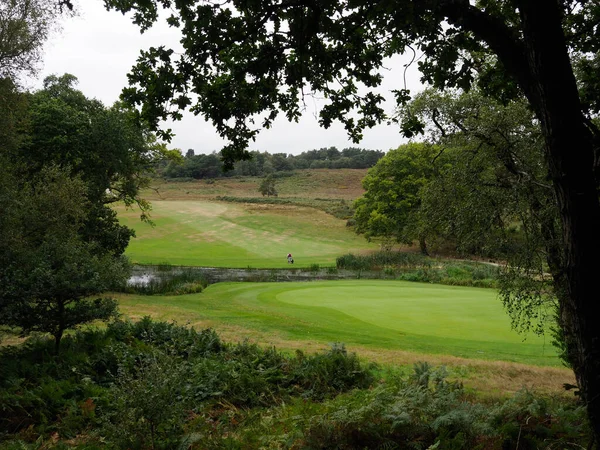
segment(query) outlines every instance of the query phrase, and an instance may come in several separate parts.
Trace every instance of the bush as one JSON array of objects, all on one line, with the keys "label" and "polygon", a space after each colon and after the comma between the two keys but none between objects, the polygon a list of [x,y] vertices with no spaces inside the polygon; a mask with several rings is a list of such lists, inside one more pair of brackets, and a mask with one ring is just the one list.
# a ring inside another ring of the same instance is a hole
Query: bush
[{"label": "bush", "polygon": [[372,372],[373,366],[366,368],[362,367],[356,354],[348,354],[343,344],[333,344],[331,348],[327,353],[307,357],[299,350],[293,363],[294,366],[289,384],[300,391],[302,397],[320,400],[354,388],[365,388],[371,385],[375,379]]},{"label": "bush", "polygon": [[103,330],[81,331],[65,338],[65,346],[59,359],[52,354],[52,342],[47,339],[33,339],[20,346],[0,349],[0,447],[7,448],[112,448],[217,448],[407,448],[465,449],[518,448],[577,448],[587,445],[590,435],[584,404],[522,392],[505,401],[476,403],[459,382],[449,380],[447,370],[424,363],[416,364],[408,377],[403,370],[383,375],[383,380],[375,385],[375,376],[383,373],[374,366],[365,366],[341,344],[335,344],[326,352],[309,356],[299,351],[291,355],[250,343],[226,344],[211,330],[195,331],[172,323],[156,322],[146,318],[136,323],[116,321]]},{"label": "bush", "polygon": [[408,379],[396,377],[370,391],[361,391],[335,399],[325,412],[313,415],[302,424],[303,431],[296,434],[295,446],[299,448],[327,448],[348,449],[361,448],[440,449],[453,449],[521,448],[526,449],[579,447],[589,442],[590,430],[586,424],[584,407],[567,402],[552,401],[525,391],[500,404],[478,404],[471,402],[459,383],[449,382],[444,368],[433,368],[426,363],[415,365],[414,372]]},{"label": "bush", "polygon": [[350,254],[341,256],[337,258],[336,263],[337,267],[341,269],[356,270],[378,270],[385,266],[394,266],[400,268],[407,268],[430,267],[432,264],[431,259],[419,254],[400,252],[391,252],[383,251],[365,255],[356,255]]},{"label": "bush", "polygon": [[120,448],[134,449],[157,448],[173,448],[181,439],[186,412],[192,406],[185,391],[189,388],[188,366],[182,363],[174,364],[172,360],[163,356],[158,356],[142,363],[133,371],[126,370],[119,373],[115,380],[115,387],[110,391],[108,404],[101,410],[102,418],[102,427],[99,432],[112,444]]},{"label": "bush", "polygon": [[321,268],[319,264],[314,263],[309,266],[308,270],[312,272],[319,272]]},{"label": "bush", "polygon": [[348,390],[367,387],[374,381],[371,367],[363,368],[355,355],[347,353],[343,346],[335,346],[327,353],[307,356],[300,352],[292,356],[244,342],[239,344],[223,344],[213,330],[197,331],[171,323],[156,322],[147,317],[136,323],[116,321],[103,330],[82,331],[66,337],[63,352],[59,359],[52,354],[52,342],[47,339],[33,339],[18,348],[2,348],[0,355],[0,437],[23,433],[35,440],[42,436],[49,437],[55,433],[65,439],[86,435],[92,441],[102,438],[110,445],[122,448],[173,448],[185,435],[188,418],[200,415],[211,415],[225,404],[233,408],[271,407],[282,404],[297,396],[316,401],[322,401]]},{"label": "bush", "polygon": [[394,276],[400,280],[431,283],[437,283],[461,286],[498,287],[499,270],[495,265],[470,262],[459,263],[452,261],[437,260],[420,254],[399,252],[382,251],[367,255],[358,255],[349,254],[338,257],[336,261],[336,266],[341,269],[361,271],[380,271],[387,276]]}]

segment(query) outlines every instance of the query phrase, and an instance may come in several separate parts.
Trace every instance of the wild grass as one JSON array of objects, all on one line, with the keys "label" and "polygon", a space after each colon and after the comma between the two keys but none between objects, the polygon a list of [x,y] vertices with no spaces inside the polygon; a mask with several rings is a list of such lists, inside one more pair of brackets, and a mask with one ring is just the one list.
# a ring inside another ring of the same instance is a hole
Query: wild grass
[{"label": "wild grass", "polygon": [[[298,170],[277,178],[276,185],[279,198],[291,197],[309,199],[321,199],[344,200],[350,202],[361,196],[364,192],[362,185],[362,181],[368,169],[311,169],[309,170]],[[152,200],[201,200],[214,199],[217,195],[235,197],[259,197],[258,188],[263,177],[233,177],[210,180],[189,180],[185,182],[173,180],[153,180],[152,188],[143,192],[143,197]]]},{"label": "wild grass", "polygon": [[323,199],[319,198],[311,199],[291,197],[284,198],[262,197],[245,197],[223,196],[218,196],[214,198],[218,201],[237,203],[260,204],[283,205],[293,205],[318,209],[327,213],[338,219],[350,219],[354,213],[352,202],[341,199]]}]

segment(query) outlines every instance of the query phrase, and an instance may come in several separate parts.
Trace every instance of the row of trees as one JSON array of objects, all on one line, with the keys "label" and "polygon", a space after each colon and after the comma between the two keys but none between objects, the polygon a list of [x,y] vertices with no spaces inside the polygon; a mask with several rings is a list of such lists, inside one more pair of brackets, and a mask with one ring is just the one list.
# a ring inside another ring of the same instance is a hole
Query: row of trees
[{"label": "row of trees", "polygon": [[383,151],[354,148],[345,148],[341,151],[334,147],[315,149],[296,155],[281,153],[270,154],[265,152],[254,151],[250,152],[251,159],[234,162],[232,170],[225,172],[221,153],[202,154],[196,155],[192,149],[188,150],[182,161],[171,161],[157,170],[158,175],[168,178],[192,178],[197,179],[216,178],[226,176],[264,176],[276,172],[310,168],[314,169],[323,168],[333,169],[348,168],[358,169],[371,167],[384,155]]}]

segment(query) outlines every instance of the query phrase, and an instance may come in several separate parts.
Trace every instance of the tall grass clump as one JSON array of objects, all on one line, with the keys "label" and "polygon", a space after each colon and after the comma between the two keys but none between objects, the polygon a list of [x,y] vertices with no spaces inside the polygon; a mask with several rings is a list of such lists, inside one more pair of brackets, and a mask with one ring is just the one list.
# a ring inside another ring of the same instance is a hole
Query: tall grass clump
[{"label": "tall grass clump", "polygon": [[205,287],[209,284],[206,276],[192,269],[174,269],[168,265],[159,265],[157,269],[157,276],[151,276],[147,281],[129,284],[120,289],[124,292],[145,295],[179,295],[197,293],[202,292]]}]

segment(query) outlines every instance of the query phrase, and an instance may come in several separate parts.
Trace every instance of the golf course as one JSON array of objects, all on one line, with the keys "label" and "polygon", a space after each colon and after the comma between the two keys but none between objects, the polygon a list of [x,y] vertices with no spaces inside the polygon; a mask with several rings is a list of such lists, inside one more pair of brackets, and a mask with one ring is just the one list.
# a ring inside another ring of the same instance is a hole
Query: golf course
[{"label": "golf course", "polygon": [[135,230],[137,238],[132,240],[126,254],[136,264],[155,264],[168,263],[176,265],[219,267],[281,268],[287,265],[286,255],[291,252],[295,260],[295,267],[306,267],[313,264],[334,266],[336,257],[351,252],[364,252],[377,250],[378,246],[355,234],[345,226],[345,221],[313,208],[284,205],[226,203],[202,200],[153,201],[152,220],[155,226],[139,221],[139,213],[134,210],[119,210],[121,222]]},{"label": "golf course", "polygon": [[561,365],[554,349],[545,338],[530,334],[526,339],[511,329],[509,320],[494,290],[396,281],[370,280],[345,280],[341,281],[328,281],[277,283],[221,283],[209,286],[203,293],[177,296],[149,296],[129,295],[121,297],[121,309],[132,316],[150,315],[160,319],[189,323],[197,327],[209,325],[217,329],[235,329],[238,340],[247,337],[273,343],[319,343],[325,345],[335,342],[342,342],[352,347],[357,345],[375,349],[403,350],[423,354],[449,355],[466,358],[509,361],[538,365],[555,366]]},{"label": "golf course", "polygon": [[[258,283],[218,283],[207,287],[203,292],[185,295],[154,295],[124,294],[119,297],[121,310],[132,318],[148,315],[161,320],[171,320],[199,327],[210,327],[232,340],[249,340],[282,348],[310,348],[338,342],[370,352],[385,351],[403,351],[418,355],[444,355],[473,360],[500,361],[550,367],[562,365],[549,336],[523,335],[514,331],[495,289],[390,280],[352,279],[320,282],[317,274],[312,282]],[[378,250],[380,246],[355,234],[345,221],[316,208],[282,202],[300,199],[306,204],[321,196],[348,201],[360,193],[360,174],[354,174],[353,183],[335,191],[342,180],[318,171],[310,176],[304,173],[283,181],[283,193],[275,204],[253,198],[256,179],[220,180],[210,184],[195,182],[162,184],[159,193],[152,197],[151,224],[139,221],[138,212],[120,207],[118,211],[121,222],[136,230],[136,238],[131,241],[126,254],[136,264],[158,264],[185,266],[251,269],[289,269],[285,256],[291,252],[295,258],[294,270],[309,270],[316,267],[335,269],[337,256],[348,254],[368,254]],[[215,194],[224,194],[240,200],[236,202],[219,201]]]}]

